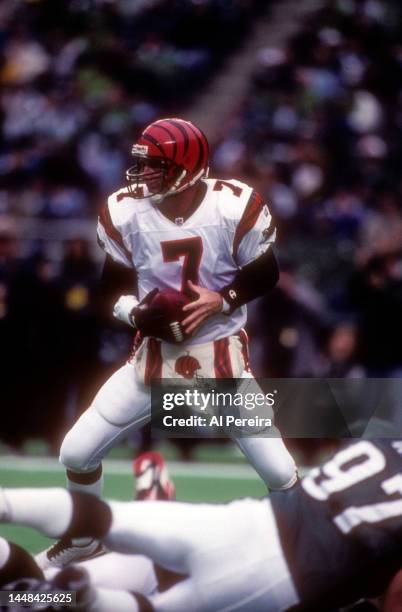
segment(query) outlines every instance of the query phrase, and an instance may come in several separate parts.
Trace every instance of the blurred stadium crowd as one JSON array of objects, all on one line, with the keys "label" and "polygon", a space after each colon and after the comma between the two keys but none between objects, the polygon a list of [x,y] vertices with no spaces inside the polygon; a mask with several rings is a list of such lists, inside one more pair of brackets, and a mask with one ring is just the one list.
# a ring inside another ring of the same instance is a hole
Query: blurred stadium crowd
[{"label": "blurred stadium crowd", "polygon": [[282,277],[279,290],[263,303],[258,337],[267,336],[260,353],[263,361],[262,371],[281,376],[342,376],[367,372],[371,376],[395,375],[402,362],[402,328],[399,322],[402,294],[402,184],[400,174],[402,163],[402,55],[401,4],[395,1],[328,1],[306,21],[284,49],[267,48],[260,51],[248,96],[215,154],[215,168],[218,174],[241,177],[255,186],[270,203],[279,228],[279,250],[282,257]]},{"label": "blurred stadium crowd", "polygon": [[[2,399],[10,414],[1,437],[18,447],[26,437],[45,432],[56,451],[60,437],[100,384],[130,350],[130,333],[110,318],[112,297],[98,294],[99,254],[93,246],[96,213],[105,196],[121,185],[131,144],[143,126],[158,117],[177,114],[186,109],[246,38],[252,25],[273,1],[173,0],[70,0],[66,2],[2,0],[0,7],[0,365],[4,381]],[[253,367],[258,376],[399,376],[402,366],[402,327],[399,322],[402,303],[402,106],[402,8],[398,0],[324,0],[282,49],[267,46],[258,53],[248,94],[228,117],[212,156],[211,176],[243,179],[258,189],[270,204],[279,229],[278,250],[282,273],[278,289],[250,308]],[[38,220],[70,229],[61,233],[56,250],[42,233]]]}]

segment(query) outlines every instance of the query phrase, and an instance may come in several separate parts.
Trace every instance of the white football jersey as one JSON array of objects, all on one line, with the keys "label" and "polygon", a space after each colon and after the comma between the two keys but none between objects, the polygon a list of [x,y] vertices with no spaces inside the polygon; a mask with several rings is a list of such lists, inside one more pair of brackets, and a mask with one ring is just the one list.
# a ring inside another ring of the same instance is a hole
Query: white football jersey
[{"label": "white football jersey", "polygon": [[[207,188],[204,198],[193,214],[184,221],[181,217],[171,222],[149,199],[132,199],[126,187],[109,196],[107,205],[101,210],[98,226],[98,238],[103,249],[116,261],[128,267],[134,267],[138,277],[138,296],[140,300],[150,291],[156,287],[160,289],[169,288],[184,290],[189,280],[211,290],[218,291],[233,281],[238,270],[265,252],[275,240],[276,234],[268,208],[253,188],[237,180],[204,179]],[[236,334],[246,324],[247,308],[242,306],[229,315],[220,314],[210,317],[189,340],[188,344],[202,343]]]}]

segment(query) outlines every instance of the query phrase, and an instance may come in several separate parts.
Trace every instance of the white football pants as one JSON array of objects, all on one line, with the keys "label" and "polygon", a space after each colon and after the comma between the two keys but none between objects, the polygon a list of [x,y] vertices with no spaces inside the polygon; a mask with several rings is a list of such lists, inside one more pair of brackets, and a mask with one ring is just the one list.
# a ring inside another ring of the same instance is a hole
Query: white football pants
[{"label": "white football pants", "polygon": [[[60,461],[67,469],[77,473],[93,471],[99,466],[103,457],[122,439],[149,422],[151,415],[151,396],[150,387],[144,384],[138,372],[135,361],[131,361],[115,372],[97,393],[90,407],[84,412],[64,438],[60,453]],[[255,469],[270,489],[286,489],[293,485],[297,478],[296,466],[293,459],[282,441],[279,431],[273,427],[269,430],[272,436],[275,430],[275,437],[243,437],[235,440],[238,445]],[[250,378],[249,371],[238,371],[239,377]],[[85,486],[78,485],[73,488],[85,490]]]}]

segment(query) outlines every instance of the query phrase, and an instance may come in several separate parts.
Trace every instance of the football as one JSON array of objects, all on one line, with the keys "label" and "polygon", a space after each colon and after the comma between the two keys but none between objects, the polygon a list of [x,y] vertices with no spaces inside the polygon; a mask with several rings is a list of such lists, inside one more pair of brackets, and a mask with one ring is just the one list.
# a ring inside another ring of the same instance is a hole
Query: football
[{"label": "football", "polygon": [[166,288],[157,292],[150,302],[149,305],[150,310],[156,312],[162,312],[166,328],[166,335],[162,329],[156,336],[164,340],[181,343],[185,338],[185,334],[180,324],[183,319],[187,316],[187,313],[183,312],[182,308],[191,301],[191,298],[183,292],[170,288]]}]

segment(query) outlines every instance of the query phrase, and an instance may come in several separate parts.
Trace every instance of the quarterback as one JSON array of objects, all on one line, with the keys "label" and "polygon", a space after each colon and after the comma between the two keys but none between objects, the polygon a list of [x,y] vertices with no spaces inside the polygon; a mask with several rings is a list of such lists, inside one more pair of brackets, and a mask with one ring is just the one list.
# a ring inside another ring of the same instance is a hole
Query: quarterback
[{"label": "quarterback", "polygon": [[[243,328],[246,322],[246,303],[272,288],[278,280],[278,268],[272,248],[276,233],[269,210],[253,187],[235,180],[208,179],[208,142],[201,130],[190,122],[175,118],[156,121],[147,127],[132,148],[134,164],[126,171],[127,185],[110,196],[99,216],[98,239],[106,254],[104,274],[113,274],[116,265],[132,269],[133,294],[121,296],[114,307],[114,315],[136,329],[135,349],[129,360],[100,389],[92,403],[66,435],[61,447],[60,460],[67,470],[68,489],[100,496],[102,491],[102,459],[114,445],[134,429],[142,427],[150,418],[150,386],[154,380],[162,378],[251,378],[247,357],[247,338]],[[296,467],[279,434],[271,434],[271,438],[242,438],[235,441],[271,490],[289,489],[297,480]],[[60,566],[96,552],[97,541],[65,541],[48,550],[44,560]],[[176,304],[177,321],[168,319]]]}]

